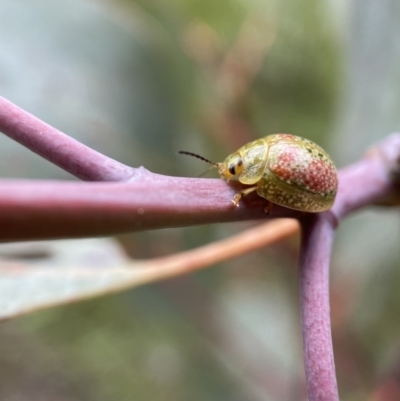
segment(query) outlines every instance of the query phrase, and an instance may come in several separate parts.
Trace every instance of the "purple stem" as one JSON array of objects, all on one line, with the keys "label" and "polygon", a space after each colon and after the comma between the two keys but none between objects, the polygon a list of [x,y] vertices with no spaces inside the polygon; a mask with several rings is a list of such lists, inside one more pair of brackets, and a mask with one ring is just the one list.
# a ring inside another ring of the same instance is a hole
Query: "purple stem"
[{"label": "purple stem", "polygon": [[399,205],[400,163],[400,133],[395,133],[386,137],[369,150],[364,158],[357,162],[339,171],[339,188],[335,203],[331,211],[339,222],[342,219],[348,214],[363,207],[374,204],[385,205]]},{"label": "purple stem", "polygon": [[0,131],[29,149],[80,179],[87,181],[119,181],[128,179],[134,175],[134,169],[116,161],[95,151],[47,124],[0,96]]},{"label": "purple stem", "polygon": [[314,216],[308,216],[301,221],[302,229],[302,238],[300,260],[300,289],[302,324],[304,358],[306,378],[309,401],[339,401],[335,370],[331,334],[329,296],[329,262],[335,227],[335,217],[329,212]]},{"label": "purple stem", "polygon": [[0,180],[0,241],[31,240],[35,239],[101,236],[111,235],[124,232],[159,228],[189,226],[211,223],[280,217],[297,217],[300,213],[276,206],[269,216],[263,211],[268,202],[256,196],[247,196],[238,208],[232,204],[231,200],[237,191],[221,180],[213,179],[196,179],[160,176],[139,168],[137,177],[141,176],[141,180],[124,182],[96,183],[72,182]]},{"label": "purple stem", "polygon": [[[151,173],[143,168],[139,168],[132,179],[123,182],[91,183],[56,181],[36,181],[0,180],[0,241],[8,241],[51,238],[64,238],[109,235],[130,231],[244,220],[283,217],[299,217],[299,213],[275,205],[270,215],[266,216],[263,210],[267,202],[256,195],[250,195],[242,199],[239,207],[235,208],[230,201],[239,188],[237,184],[227,185],[223,180],[170,177]],[[332,213],[339,220],[352,211],[386,198],[392,193],[394,188],[380,157],[364,159],[339,172],[339,191]],[[385,141],[393,143],[397,137],[390,137]]]}]

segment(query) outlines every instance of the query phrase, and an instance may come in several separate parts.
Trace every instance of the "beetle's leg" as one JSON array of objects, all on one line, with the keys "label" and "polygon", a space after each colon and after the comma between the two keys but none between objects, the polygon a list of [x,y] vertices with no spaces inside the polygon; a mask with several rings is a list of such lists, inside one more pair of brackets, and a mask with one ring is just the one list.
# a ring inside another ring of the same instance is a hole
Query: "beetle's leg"
[{"label": "beetle's leg", "polygon": [[269,201],[268,202],[268,203],[264,210],[264,211],[266,214],[270,214],[273,208],[273,203]]},{"label": "beetle's leg", "polygon": [[231,201],[237,207],[241,198],[256,190],[257,189],[257,185],[253,187],[247,188],[237,193],[236,194]]}]

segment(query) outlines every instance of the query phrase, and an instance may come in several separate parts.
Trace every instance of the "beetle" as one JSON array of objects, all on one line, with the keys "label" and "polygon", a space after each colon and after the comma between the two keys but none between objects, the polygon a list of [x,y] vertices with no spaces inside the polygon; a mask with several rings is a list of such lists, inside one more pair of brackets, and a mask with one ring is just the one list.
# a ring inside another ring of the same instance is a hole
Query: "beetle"
[{"label": "beetle", "polygon": [[[299,211],[315,213],[327,210],[332,207],[337,192],[338,182],[336,167],[328,154],[319,146],[310,140],[290,134],[273,134],[248,143],[230,155],[222,163],[214,163],[200,156],[190,152],[180,151],[179,153],[186,154],[197,157],[209,163],[214,167],[218,168],[220,176],[227,181],[234,180],[249,186],[236,194],[232,199],[233,205],[238,206],[241,198],[255,191],[260,196],[275,204]],[[271,208],[267,207],[266,212]]]}]

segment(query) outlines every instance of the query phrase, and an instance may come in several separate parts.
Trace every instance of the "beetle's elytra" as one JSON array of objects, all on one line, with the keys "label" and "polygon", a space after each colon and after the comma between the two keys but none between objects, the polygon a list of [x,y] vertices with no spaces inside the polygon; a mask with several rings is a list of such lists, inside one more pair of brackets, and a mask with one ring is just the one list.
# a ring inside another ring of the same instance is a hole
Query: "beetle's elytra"
[{"label": "beetle's elytra", "polygon": [[235,180],[250,186],[236,194],[232,201],[237,206],[242,197],[254,191],[260,196],[271,202],[288,208],[305,212],[321,212],[329,209],[333,204],[336,195],[338,183],[336,168],[328,154],[320,147],[310,140],[289,134],[273,134],[246,144],[235,152],[230,155],[221,163],[214,163],[207,161],[217,167],[222,178],[228,181]]}]

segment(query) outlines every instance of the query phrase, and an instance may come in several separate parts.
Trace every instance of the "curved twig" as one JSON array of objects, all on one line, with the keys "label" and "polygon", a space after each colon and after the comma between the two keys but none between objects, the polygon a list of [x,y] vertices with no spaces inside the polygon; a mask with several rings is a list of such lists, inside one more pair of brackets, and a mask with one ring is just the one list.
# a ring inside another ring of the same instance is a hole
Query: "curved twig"
[{"label": "curved twig", "polygon": [[44,122],[0,96],[0,131],[29,149],[80,179],[87,181],[119,181],[127,179],[134,175],[134,169],[116,161],[84,145]]}]

